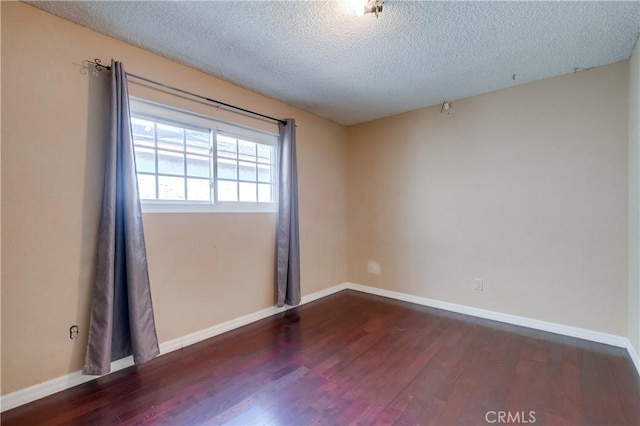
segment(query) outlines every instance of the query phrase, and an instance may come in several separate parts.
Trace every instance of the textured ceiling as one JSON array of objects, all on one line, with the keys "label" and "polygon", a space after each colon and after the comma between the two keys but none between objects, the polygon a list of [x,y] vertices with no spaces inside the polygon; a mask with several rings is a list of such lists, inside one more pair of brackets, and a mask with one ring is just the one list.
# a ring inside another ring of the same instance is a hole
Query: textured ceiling
[{"label": "textured ceiling", "polygon": [[628,58],[640,31],[640,2],[454,2],[387,1],[378,20],[372,14],[359,18],[349,13],[348,0],[332,2],[251,2],[247,1],[183,2],[60,2],[28,2],[35,6],[85,26],[289,104],[343,124],[353,124],[537,80],[572,72],[574,68],[586,68],[610,63]]}]

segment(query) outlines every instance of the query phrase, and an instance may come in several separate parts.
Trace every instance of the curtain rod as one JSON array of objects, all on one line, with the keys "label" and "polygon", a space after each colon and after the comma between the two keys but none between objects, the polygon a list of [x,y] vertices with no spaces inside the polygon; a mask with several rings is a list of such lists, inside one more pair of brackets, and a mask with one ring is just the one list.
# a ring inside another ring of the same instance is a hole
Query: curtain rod
[{"label": "curtain rod", "polygon": [[[286,125],[286,121],[269,116],[253,111],[220,101],[201,95],[197,94],[181,89],[137,75],[127,72],[127,76],[131,77],[175,91],[183,93],[203,100],[250,114]],[[94,66],[99,71],[112,69],[109,65],[102,64],[100,59],[97,58],[93,61],[87,60],[85,62]]]}]

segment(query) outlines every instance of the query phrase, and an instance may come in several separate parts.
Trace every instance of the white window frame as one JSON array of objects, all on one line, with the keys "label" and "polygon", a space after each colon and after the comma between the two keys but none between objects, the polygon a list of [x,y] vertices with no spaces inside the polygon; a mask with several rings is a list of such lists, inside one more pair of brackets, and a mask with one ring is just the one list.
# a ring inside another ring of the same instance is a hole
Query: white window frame
[{"label": "white window frame", "polygon": [[[166,200],[156,200],[140,199],[142,213],[247,213],[278,212],[278,160],[277,156],[278,134],[272,133],[222,121],[208,116],[180,109],[134,97],[129,97],[131,115],[152,120],[156,119],[199,128],[211,129],[213,141],[211,158],[212,164],[211,169],[213,186],[212,201]],[[245,138],[250,141],[273,146],[274,164],[275,169],[273,186],[274,202],[217,201],[217,141],[216,137],[218,133],[227,134],[234,137]]]}]

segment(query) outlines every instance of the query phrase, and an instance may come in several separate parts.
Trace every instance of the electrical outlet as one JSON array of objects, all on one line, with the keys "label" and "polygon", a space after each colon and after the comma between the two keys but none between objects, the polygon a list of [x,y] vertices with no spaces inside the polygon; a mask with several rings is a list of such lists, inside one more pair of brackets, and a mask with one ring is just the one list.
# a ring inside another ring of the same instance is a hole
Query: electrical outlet
[{"label": "electrical outlet", "polygon": [[474,288],[479,291],[483,291],[483,279],[477,278],[476,278],[474,282],[475,284]]},{"label": "electrical outlet", "polygon": [[381,267],[380,263],[377,262],[369,259],[367,267],[367,271],[371,274],[376,275],[381,275]]},{"label": "electrical outlet", "polygon": [[71,340],[77,339],[79,336],[79,327],[76,325],[72,325],[69,330],[69,335]]}]

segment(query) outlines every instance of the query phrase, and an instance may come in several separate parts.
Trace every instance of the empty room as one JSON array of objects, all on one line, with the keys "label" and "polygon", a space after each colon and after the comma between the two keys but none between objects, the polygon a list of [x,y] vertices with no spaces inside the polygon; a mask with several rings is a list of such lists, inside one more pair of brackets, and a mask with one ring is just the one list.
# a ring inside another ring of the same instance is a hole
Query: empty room
[{"label": "empty room", "polygon": [[640,425],[640,1],[570,2],[336,0],[330,1],[0,1],[1,367],[0,421],[5,425],[352,425]]}]

